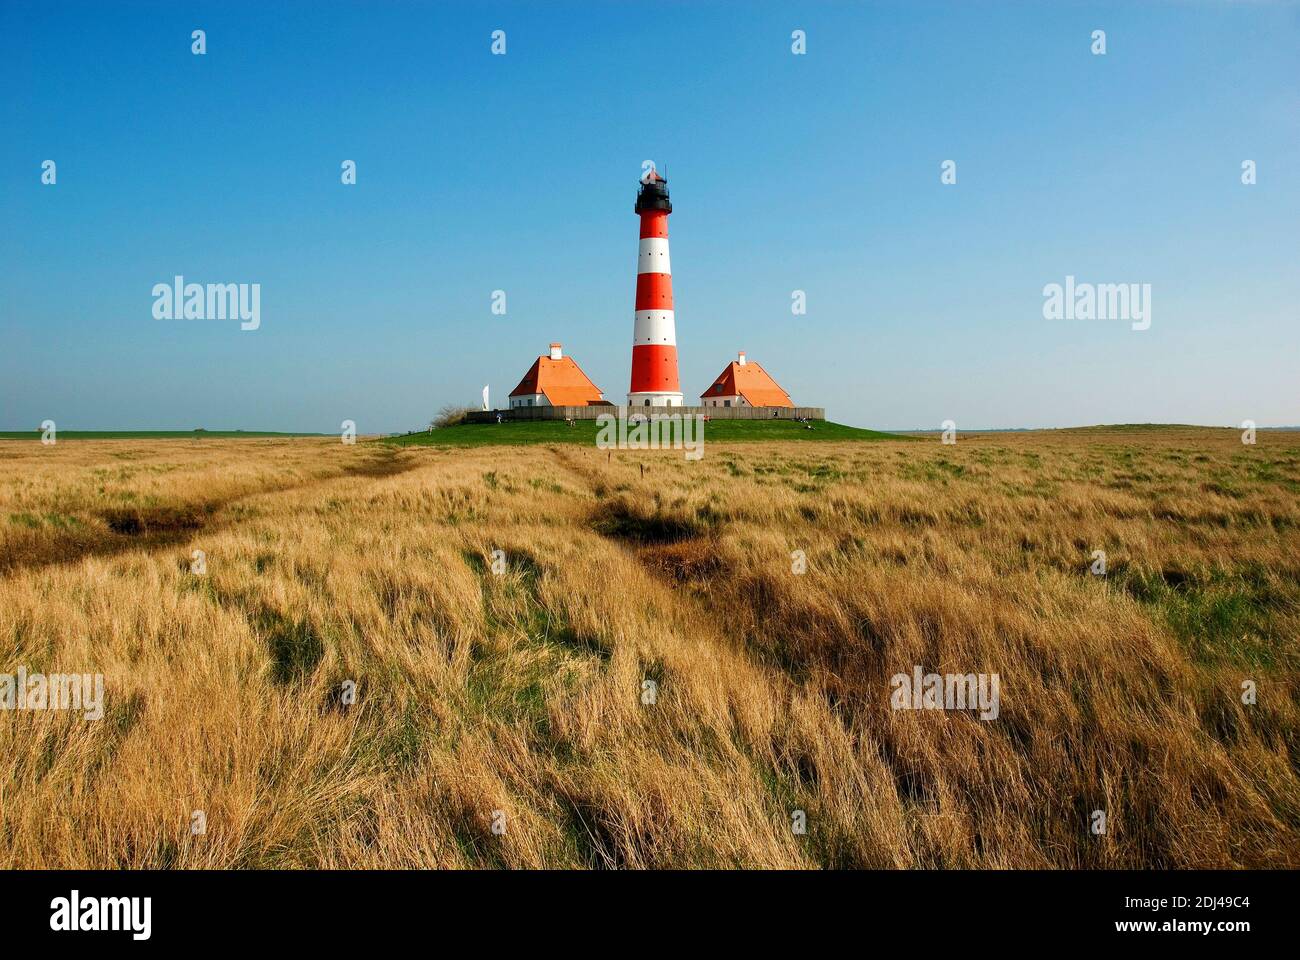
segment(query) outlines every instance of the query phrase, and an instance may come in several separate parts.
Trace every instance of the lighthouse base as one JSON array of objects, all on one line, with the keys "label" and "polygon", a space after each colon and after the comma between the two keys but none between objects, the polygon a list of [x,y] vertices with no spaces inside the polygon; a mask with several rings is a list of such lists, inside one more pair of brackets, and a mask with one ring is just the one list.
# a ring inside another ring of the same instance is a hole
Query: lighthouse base
[{"label": "lighthouse base", "polygon": [[628,407],[678,407],[683,406],[683,393],[641,392],[641,393],[628,393]]}]

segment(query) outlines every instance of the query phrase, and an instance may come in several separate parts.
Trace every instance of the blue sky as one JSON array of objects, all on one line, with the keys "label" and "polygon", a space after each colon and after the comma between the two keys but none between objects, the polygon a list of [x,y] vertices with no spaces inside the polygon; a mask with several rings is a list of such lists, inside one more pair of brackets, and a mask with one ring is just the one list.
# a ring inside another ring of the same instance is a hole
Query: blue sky
[{"label": "blue sky", "polygon": [[[675,207],[670,223],[682,391],[696,397],[740,348],[765,365],[801,404],[825,406],[832,419],[877,428],[1030,427],[1137,421],[1275,425],[1300,423],[1300,136],[1300,8],[1276,3],[584,3],[580,4],[246,3],[8,4],[0,16],[0,429],[193,428],[332,430],[351,418],[363,433],[422,427],[444,403],[475,403],[485,382],[500,402],[550,340],[559,340],[614,401],[628,391],[637,236],[632,204],[643,159],[667,169]],[[236,321],[154,320],[151,288],[179,273],[192,281],[261,283],[261,329],[243,333]],[[1135,332],[1125,320],[1044,320],[1042,287],[1070,275],[1087,282],[1152,284],[1152,328]],[[492,30],[506,30],[507,55],[490,55]],[[357,161],[357,185],[340,184],[340,163]],[[207,31],[207,55],[190,53],[194,28]],[[807,55],[791,54],[792,30],[807,31]],[[940,163],[956,160],[957,184],[940,184]],[[806,290],[807,315],[791,314],[791,291]],[[507,315],[490,313],[494,289],[507,291]],[[1090,53],[1092,30],[1106,30],[1106,55]],[[1256,161],[1258,184],[1240,183],[1244,159]],[[57,162],[57,185],[40,184],[45,159]]]}]

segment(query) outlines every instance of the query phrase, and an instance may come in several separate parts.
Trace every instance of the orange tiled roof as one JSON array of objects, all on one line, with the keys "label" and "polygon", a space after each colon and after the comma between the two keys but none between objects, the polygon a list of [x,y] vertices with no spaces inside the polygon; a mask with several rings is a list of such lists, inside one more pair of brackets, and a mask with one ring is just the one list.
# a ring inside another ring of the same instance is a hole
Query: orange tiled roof
[{"label": "orange tiled roof", "polygon": [[516,388],[510,393],[510,397],[542,393],[553,406],[582,406],[602,403],[601,391],[585,374],[571,357],[564,356],[555,361],[548,356],[539,356]]},{"label": "orange tiled roof", "polygon": [[741,396],[752,406],[794,407],[791,398],[757,362],[749,361],[742,365],[733,360],[708,389],[701,395],[701,399],[713,397]]}]

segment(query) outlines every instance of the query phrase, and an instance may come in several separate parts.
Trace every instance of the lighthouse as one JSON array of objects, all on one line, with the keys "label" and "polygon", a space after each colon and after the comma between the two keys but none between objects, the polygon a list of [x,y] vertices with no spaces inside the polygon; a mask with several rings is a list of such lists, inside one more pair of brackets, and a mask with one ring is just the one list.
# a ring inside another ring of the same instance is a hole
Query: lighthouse
[{"label": "lighthouse", "polygon": [[628,407],[681,406],[684,400],[679,385],[667,223],[672,209],[666,180],[652,168],[640,183],[634,209],[640,220],[640,233],[631,377]]}]

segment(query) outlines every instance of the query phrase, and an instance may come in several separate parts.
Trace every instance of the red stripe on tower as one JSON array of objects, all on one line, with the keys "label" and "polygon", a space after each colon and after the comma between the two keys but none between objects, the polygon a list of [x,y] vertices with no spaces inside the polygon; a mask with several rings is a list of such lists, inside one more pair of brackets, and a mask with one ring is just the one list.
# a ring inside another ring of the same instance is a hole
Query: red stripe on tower
[{"label": "red stripe on tower", "polygon": [[628,406],[682,406],[683,397],[679,386],[667,221],[672,209],[666,181],[652,169],[641,182],[634,210],[640,216],[640,237],[631,378]]}]

